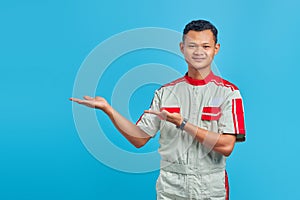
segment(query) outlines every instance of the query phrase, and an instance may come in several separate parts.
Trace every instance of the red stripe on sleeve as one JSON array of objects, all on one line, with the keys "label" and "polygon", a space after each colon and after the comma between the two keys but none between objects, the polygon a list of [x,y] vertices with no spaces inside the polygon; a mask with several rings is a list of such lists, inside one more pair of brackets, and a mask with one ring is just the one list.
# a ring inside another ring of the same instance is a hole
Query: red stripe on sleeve
[{"label": "red stripe on sleeve", "polygon": [[235,99],[232,99],[232,112],[234,127],[234,132],[237,133],[237,125],[236,121],[235,106]]},{"label": "red stripe on sleeve", "polygon": [[236,99],[236,113],[238,124],[238,133],[243,134],[245,134],[245,130],[244,117],[244,113],[243,108],[242,99]]}]

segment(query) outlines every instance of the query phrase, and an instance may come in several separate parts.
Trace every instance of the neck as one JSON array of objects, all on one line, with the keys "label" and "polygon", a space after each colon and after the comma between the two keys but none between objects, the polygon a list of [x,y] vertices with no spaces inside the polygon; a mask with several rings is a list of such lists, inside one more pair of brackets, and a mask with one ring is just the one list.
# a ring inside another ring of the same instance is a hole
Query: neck
[{"label": "neck", "polygon": [[196,69],[192,67],[189,66],[188,69],[188,76],[194,79],[198,80],[202,80],[206,78],[210,73],[211,72],[211,68],[210,67],[206,67],[201,69]]}]

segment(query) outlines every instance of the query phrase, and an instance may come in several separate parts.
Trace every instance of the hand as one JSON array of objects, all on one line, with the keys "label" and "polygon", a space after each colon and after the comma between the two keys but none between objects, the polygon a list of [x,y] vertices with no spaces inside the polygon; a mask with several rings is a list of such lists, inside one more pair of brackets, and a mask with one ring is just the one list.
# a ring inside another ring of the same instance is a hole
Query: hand
[{"label": "hand", "polygon": [[145,110],[144,113],[153,114],[157,116],[162,120],[165,120],[170,122],[176,125],[176,126],[180,126],[180,124],[181,124],[183,120],[182,116],[178,113],[171,113],[165,110],[159,111],[149,110]]},{"label": "hand", "polygon": [[89,96],[84,96],[83,99],[74,98],[70,98],[70,100],[79,104],[80,104],[93,108],[95,108],[103,110],[107,109],[107,108],[109,105],[105,99],[101,97],[97,97],[93,98]]}]

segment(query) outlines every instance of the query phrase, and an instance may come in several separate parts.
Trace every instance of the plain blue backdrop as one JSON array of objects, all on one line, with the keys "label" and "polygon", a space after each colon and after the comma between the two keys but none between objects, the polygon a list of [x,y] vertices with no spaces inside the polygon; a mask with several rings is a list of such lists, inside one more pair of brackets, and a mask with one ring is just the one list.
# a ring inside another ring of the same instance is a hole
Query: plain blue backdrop
[{"label": "plain blue backdrop", "polygon": [[[145,27],[159,27],[171,29],[181,32],[185,24],[194,19],[207,19],[213,22],[219,30],[221,50],[216,58],[216,62],[223,77],[238,85],[243,95],[246,116],[247,134],[247,141],[237,145],[228,162],[228,168],[231,190],[231,199],[237,200],[270,199],[300,199],[299,188],[299,122],[299,75],[300,71],[298,66],[300,25],[299,1],[295,0],[280,1],[276,0],[245,1],[231,0],[222,1],[216,0],[208,1],[196,0],[178,1],[162,0],[140,1],[136,0],[126,1],[67,0],[23,1],[0,1],[0,92],[1,96],[0,113],[0,199],[6,200],[74,199],[78,200],[115,199],[155,199],[155,183],[159,171],[142,174],[130,174],[111,169],[98,161],[88,152],[80,140],[75,127],[72,114],[72,105],[68,100],[72,93],[76,73],[86,56],[101,42],[113,35],[131,29]],[[148,105],[154,89],[153,85],[139,92],[144,94],[145,105]],[[111,139],[129,149],[133,148],[121,137],[113,135]],[[134,117],[144,110],[143,106],[129,107]],[[137,92],[136,97],[141,98]]]}]

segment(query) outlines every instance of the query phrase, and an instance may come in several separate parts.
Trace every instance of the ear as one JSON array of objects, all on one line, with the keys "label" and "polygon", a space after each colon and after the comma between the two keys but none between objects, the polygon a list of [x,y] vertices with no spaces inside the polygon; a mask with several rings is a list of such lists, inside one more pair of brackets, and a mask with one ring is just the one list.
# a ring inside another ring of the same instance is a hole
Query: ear
[{"label": "ear", "polygon": [[183,55],[184,53],[184,46],[183,42],[180,42],[179,44],[180,50],[182,53]]},{"label": "ear", "polygon": [[219,44],[215,44],[215,55],[219,52],[220,48],[220,44],[218,43]]}]

